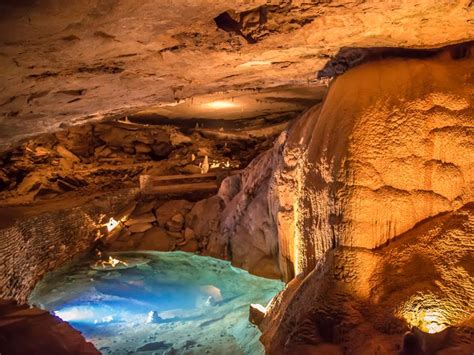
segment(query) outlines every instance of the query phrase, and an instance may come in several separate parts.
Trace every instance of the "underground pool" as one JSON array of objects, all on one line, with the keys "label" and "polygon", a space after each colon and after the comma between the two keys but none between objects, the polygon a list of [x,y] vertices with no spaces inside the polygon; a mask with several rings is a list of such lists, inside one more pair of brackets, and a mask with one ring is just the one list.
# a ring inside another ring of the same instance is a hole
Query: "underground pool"
[{"label": "underground pool", "polygon": [[31,304],[51,311],[77,329],[104,354],[150,353],[155,354],[263,354],[263,347],[258,340],[260,331],[248,321],[249,303],[265,304],[284,287],[282,282],[258,277],[233,267],[226,261],[180,252],[134,252],[113,254],[99,261],[92,256],[82,257],[46,275],[34,290],[29,300]]}]

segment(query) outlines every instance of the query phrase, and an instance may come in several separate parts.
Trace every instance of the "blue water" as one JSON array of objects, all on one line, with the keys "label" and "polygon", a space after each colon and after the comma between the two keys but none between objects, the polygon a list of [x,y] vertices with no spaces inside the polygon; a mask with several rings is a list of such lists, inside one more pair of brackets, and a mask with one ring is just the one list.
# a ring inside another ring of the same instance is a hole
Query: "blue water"
[{"label": "blue water", "polygon": [[228,262],[181,252],[165,253],[159,252],[114,253],[113,258],[122,261],[115,268],[99,264],[91,257],[76,261],[48,274],[36,287],[30,298],[30,303],[53,312],[76,328],[104,354],[125,354],[129,353],[158,354],[263,354],[263,348],[258,340],[260,334],[257,328],[248,322],[248,310],[251,303],[267,304],[270,299],[283,288],[283,283],[254,276],[243,270],[233,268]]}]

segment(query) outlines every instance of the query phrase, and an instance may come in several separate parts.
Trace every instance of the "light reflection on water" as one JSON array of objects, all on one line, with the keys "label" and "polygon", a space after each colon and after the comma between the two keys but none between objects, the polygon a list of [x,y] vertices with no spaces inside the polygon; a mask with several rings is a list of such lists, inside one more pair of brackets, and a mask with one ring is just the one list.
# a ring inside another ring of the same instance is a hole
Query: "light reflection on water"
[{"label": "light reflection on water", "polygon": [[263,279],[249,274],[245,271],[231,267],[228,262],[179,252],[168,253],[156,252],[138,252],[114,255],[117,259],[126,261],[127,267],[108,270],[92,269],[93,259],[86,259],[66,265],[58,270],[48,274],[37,286],[30,297],[30,303],[55,312],[57,316],[68,321],[99,349],[103,353],[125,354],[129,352],[145,351],[158,354],[166,353],[255,354],[263,353],[263,348],[258,341],[259,331],[248,322],[248,308],[250,303],[266,304],[284,285],[279,281]]}]

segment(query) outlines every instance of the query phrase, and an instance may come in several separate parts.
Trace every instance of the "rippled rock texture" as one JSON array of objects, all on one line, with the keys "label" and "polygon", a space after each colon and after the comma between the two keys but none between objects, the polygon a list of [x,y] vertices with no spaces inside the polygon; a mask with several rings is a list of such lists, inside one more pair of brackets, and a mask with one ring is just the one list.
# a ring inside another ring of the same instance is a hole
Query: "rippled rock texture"
[{"label": "rippled rock texture", "polygon": [[204,93],[246,88],[264,88],[282,84],[315,82],[317,72],[343,47],[433,47],[472,39],[474,34],[472,1],[468,0],[447,1],[407,0],[393,2],[344,0],[321,1],[257,0],[242,1],[228,0],[171,0],[166,2],[121,0],[79,0],[73,4],[57,1],[2,1],[0,24],[0,73],[0,110],[1,138],[7,139],[57,128],[61,123],[78,123],[116,113]]},{"label": "rippled rock texture", "polygon": [[[265,183],[256,183],[260,188],[252,189],[245,185],[229,204],[237,206],[231,214],[243,216],[232,221],[233,230],[259,228],[266,224],[277,226],[272,235],[277,240],[281,271],[288,280],[298,275],[270,306],[270,314],[264,322],[264,342],[269,352],[322,351],[327,346],[336,352],[350,349],[358,353],[396,353],[400,351],[403,332],[413,326],[429,328],[425,323],[435,322],[436,331],[455,325],[443,348],[460,346],[451,351],[471,352],[473,299],[472,266],[473,236],[472,223],[474,134],[472,97],[474,92],[474,66],[472,46],[467,46],[460,57],[457,51],[446,50],[429,59],[395,58],[370,62],[349,70],[333,82],[323,103],[304,114],[277,142],[273,150],[263,154],[248,168],[247,175],[263,176]],[[263,213],[254,213],[250,207],[253,201],[265,201]],[[240,237],[239,233],[230,234],[230,243]]]}]

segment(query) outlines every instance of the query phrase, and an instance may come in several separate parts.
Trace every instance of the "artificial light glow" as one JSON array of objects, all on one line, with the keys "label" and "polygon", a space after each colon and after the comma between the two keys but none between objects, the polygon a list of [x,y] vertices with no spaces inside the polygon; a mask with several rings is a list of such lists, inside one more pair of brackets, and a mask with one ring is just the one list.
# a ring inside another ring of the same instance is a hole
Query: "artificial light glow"
[{"label": "artificial light glow", "polygon": [[119,222],[112,217],[111,217],[107,223],[105,224],[109,233],[111,231],[114,229],[118,226]]},{"label": "artificial light glow", "polygon": [[240,105],[231,101],[219,100],[217,101],[215,101],[204,104],[205,107],[213,109],[225,109],[239,107]]},{"label": "artificial light glow", "polygon": [[442,303],[429,294],[423,295],[415,295],[406,303],[402,307],[399,312],[399,313],[407,322],[410,326],[415,327],[425,333],[433,334],[441,332],[449,326],[453,322],[449,319],[452,315],[449,310],[450,306],[445,304],[443,308],[439,307]]},{"label": "artificial light glow", "polygon": [[267,309],[266,307],[260,304],[251,304],[251,307],[258,310],[260,312],[265,315],[266,315]]},{"label": "artificial light glow", "polygon": [[260,66],[264,66],[271,65],[272,63],[272,61],[262,60],[256,60],[254,61],[250,61],[240,65],[237,67],[247,67]]},{"label": "artificial light glow", "polygon": [[446,325],[442,323],[441,319],[440,321],[440,316],[438,312],[433,311],[431,312],[422,312],[419,323],[419,328],[423,331],[432,334],[438,333],[446,329]]}]

